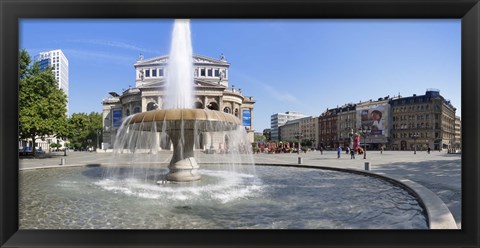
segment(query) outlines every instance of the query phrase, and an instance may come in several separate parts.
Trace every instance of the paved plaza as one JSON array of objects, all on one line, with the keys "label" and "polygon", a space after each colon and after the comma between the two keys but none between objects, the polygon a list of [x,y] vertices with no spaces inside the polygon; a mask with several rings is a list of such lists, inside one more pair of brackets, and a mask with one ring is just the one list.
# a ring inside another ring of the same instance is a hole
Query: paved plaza
[{"label": "paved plaza", "polygon": [[[415,156],[412,151],[384,151],[382,155],[379,151],[367,151],[367,159],[363,159],[363,155],[356,155],[356,159],[351,159],[344,151],[338,160],[336,151],[324,151],[322,155],[318,150],[299,154],[294,153],[282,154],[253,154],[255,163],[259,165],[298,165],[298,157],[302,157],[302,165],[328,167],[344,169],[364,170],[365,161],[370,163],[370,171],[377,174],[402,179],[408,179],[420,184],[434,192],[447,206],[455,219],[457,226],[461,229],[461,154],[449,154],[445,152],[433,151],[429,154],[424,151],[418,151]],[[102,165],[115,164],[112,153],[80,152],[68,152],[65,157],[62,152],[43,159],[20,159],[19,170],[67,166]],[[197,159],[200,163],[211,161],[211,154],[197,153]],[[161,163],[168,163],[171,153],[164,150],[165,158]],[[60,165],[62,157],[65,161],[65,165]]]}]

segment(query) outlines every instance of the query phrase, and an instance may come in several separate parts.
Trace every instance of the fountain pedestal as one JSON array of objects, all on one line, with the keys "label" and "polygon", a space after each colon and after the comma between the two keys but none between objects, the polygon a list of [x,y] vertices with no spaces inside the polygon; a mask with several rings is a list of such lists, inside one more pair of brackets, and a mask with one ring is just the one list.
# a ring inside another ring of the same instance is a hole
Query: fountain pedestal
[{"label": "fountain pedestal", "polygon": [[199,180],[201,176],[198,171],[199,166],[194,157],[193,147],[194,147],[194,129],[185,129],[183,130],[170,130],[167,132],[173,144],[173,154],[172,158],[168,167],[169,171],[166,178],[168,181],[185,182]]}]

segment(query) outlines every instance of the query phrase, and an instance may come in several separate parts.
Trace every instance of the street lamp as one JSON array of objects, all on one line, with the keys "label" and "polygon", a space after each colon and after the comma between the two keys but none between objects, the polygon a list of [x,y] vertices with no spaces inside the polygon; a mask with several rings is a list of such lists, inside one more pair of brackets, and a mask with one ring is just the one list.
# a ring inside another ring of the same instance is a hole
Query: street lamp
[{"label": "street lamp", "polygon": [[367,153],[366,146],[366,137],[370,134],[371,130],[367,127],[362,127],[361,131],[360,129],[360,134],[361,134],[364,140],[364,155],[363,159],[366,159],[366,151]]},{"label": "street lamp", "polygon": [[416,140],[418,139],[419,135],[418,133],[414,133],[412,136],[412,137],[414,140],[414,154],[416,154]]},{"label": "street lamp", "polygon": [[96,131],[97,137],[97,147],[96,147],[98,150],[100,145],[99,144],[99,137],[101,133],[101,129],[97,129]]},{"label": "street lamp", "polygon": [[298,141],[298,154],[300,154],[300,149],[301,147],[300,142],[300,138],[304,137],[303,136],[303,134],[299,133],[295,133],[295,136],[294,136]]}]

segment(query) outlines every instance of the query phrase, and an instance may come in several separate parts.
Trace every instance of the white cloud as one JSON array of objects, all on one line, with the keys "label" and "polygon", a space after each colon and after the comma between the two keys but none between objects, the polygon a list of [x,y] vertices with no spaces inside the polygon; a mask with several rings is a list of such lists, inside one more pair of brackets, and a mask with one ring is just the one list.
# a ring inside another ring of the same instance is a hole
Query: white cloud
[{"label": "white cloud", "polygon": [[142,52],[156,53],[160,53],[160,52],[145,48],[123,42],[114,41],[102,40],[96,40],[87,39],[83,40],[72,40],[72,42],[76,42],[80,43],[96,45],[112,47],[117,48],[130,50]]},{"label": "white cloud", "polygon": [[247,81],[249,81],[253,84],[260,86],[272,97],[280,102],[284,103],[286,102],[292,104],[298,105],[299,106],[306,107],[309,106],[300,101],[297,97],[290,93],[286,91],[281,91],[271,86],[271,84],[264,83],[258,80],[252,78],[242,73],[237,71],[237,73]]}]

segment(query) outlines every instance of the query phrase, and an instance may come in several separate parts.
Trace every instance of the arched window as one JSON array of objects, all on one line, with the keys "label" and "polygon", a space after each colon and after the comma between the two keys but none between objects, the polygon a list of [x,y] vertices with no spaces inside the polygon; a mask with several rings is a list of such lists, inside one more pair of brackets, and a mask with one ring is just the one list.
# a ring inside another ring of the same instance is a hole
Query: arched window
[{"label": "arched window", "polygon": [[129,116],[130,114],[130,109],[127,109],[126,112],[126,116]]},{"label": "arched window", "polygon": [[234,115],[237,117],[239,117],[239,115],[238,111],[239,113],[238,109],[235,109],[235,111]]},{"label": "arched window", "polygon": [[231,109],[229,107],[225,107],[223,111],[226,113],[231,113]]},{"label": "arched window", "polygon": [[134,108],[134,114],[137,113],[141,112],[140,106],[139,108],[138,106]]},{"label": "arched window", "polygon": [[200,102],[195,102],[194,107],[197,109],[203,109],[203,104]]},{"label": "arched window", "polygon": [[147,104],[147,111],[149,111],[154,110],[158,108],[158,106],[155,102],[151,102]]},{"label": "arched window", "polygon": [[212,102],[208,104],[207,107],[208,109],[213,110],[217,110],[218,112],[219,108],[219,107],[217,103],[213,102]]}]

